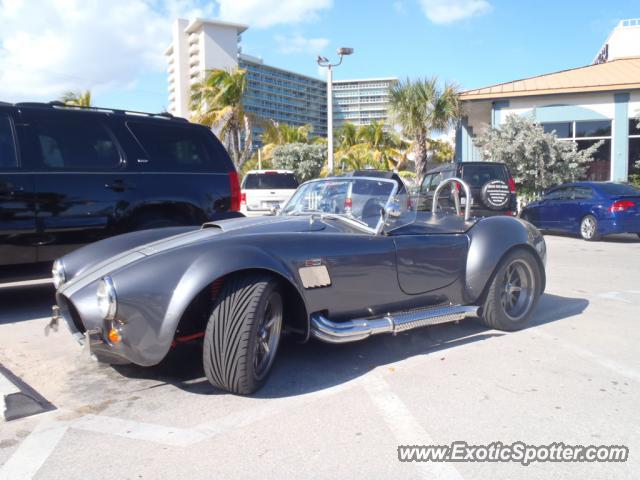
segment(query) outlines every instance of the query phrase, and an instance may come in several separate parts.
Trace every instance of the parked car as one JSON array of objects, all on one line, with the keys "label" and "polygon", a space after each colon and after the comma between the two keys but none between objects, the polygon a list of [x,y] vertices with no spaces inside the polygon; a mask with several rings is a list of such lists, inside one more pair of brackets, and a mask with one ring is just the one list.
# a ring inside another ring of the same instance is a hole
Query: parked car
[{"label": "parked car", "polygon": [[140,114],[108,109],[66,107],[61,104],[19,103],[0,105],[0,266],[49,262],[80,246],[109,236],[134,230],[183,225],[199,225],[206,221],[239,216],[240,196],[238,176],[225,149],[209,129],[166,114]]},{"label": "parked car", "polygon": [[628,184],[609,182],[576,182],[559,185],[547,191],[540,200],[528,204],[521,212],[521,217],[541,229],[579,234],[584,240],[596,240],[605,235],[620,233],[636,233],[640,238],[640,190]]},{"label": "parked car", "polygon": [[241,212],[246,216],[256,216],[268,214],[273,209],[278,209],[286,203],[298,187],[299,183],[293,171],[287,170],[251,170],[244,176],[241,186]]},{"label": "parked car", "polygon": [[[495,162],[458,162],[441,165],[427,172],[420,186],[418,204],[418,209],[430,210],[435,188],[445,179],[455,177],[461,178],[469,185],[471,193],[471,211],[473,216],[514,215],[517,210],[516,185],[506,164]],[[448,185],[439,197],[439,207],[451,212],[455,207],[455,201],[452,188]],[[460,190],[458,186],[454,186],[457,190],[461,204],[465,205],[467,200],[464,191]]]},{"label": "parked car", "polygon": [[161,362],[173,345],[199,338],[203,341],[203,366],[210,384],[232,393],[251,394],[264,384],[278,350],[281,333],[288,334],[303,343],[312,338],[331,343],[353,342],[381,333],[396,333],[419,327],[478,316],[488,327],[511,331],[525,327],[545,287],[546,242],[534,226],[515,217],[499,216],[484,218],[418,211],[398,191],[398,183],[393,179],[354,176],[317,179],[302,184],[278,215],[208,222],[198,229],[184,227],[129,233],[89,245],[57,260],[54,269],[57,303],[53,310],[53,325],[63,318],[74,336],[100,361],[148,366]]}]

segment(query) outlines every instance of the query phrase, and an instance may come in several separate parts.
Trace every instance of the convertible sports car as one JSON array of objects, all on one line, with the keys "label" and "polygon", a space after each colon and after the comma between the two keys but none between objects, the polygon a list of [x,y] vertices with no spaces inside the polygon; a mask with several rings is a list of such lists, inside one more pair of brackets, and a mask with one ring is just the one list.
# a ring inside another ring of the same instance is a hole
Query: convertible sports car
[{"label": "convertible sports car", "polygon": [[[525,327],[545,286],[546,243],[535,227],[514,217],[469,218],[468,211],[452,214],[416,211],[414,201],[391,179],[368,177],[336,177],[309,181],[299,187],[284,209],[274,216],[226,220],[204,224],[201,228],[176,227],[130,233],[91,244],[56,261],[53,270],[57,304],[53,308],[53,326],[62,318],[79,341],[98,360],[114,364],[131,362],[143,366],[157,365],[178,342],[202,339],[204,372],[212,385],[237,394],[249,394],[262,387],[272,366],[283,333],[305,342],[312,337],[330,343],[352,342],[383,333],[396,333],[419,327],[477,317],[492,329],[513,330]],[[460,182],[470,199],[468,185],[453,177],[443,182],[434,194],[433,204],[437,206],[439,191],[450,181]]]}]

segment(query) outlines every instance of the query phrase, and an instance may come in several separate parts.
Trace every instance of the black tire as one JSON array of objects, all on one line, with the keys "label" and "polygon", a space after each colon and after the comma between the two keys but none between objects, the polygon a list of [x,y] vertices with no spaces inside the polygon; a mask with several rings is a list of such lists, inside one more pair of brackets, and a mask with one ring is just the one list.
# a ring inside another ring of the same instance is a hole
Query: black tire
[{"label": "black tire", "polygon": [[[253,393],[263,386],[267,378],[277,351],[282,325],[282,295],[277,282],[269,274],[260,274],[234,275],[225,280],[208,321],[204,339],[203,359],[204,371],[209,382],[214,386],[232,393],[246,395]],[[265,328],[274,311],[276,319],[265,334]],[[266,365],[260,362],[268,356]]]},{"label": "black tire", "polygon": [[[535,308],[541,294],[542,276],[539,265],[533,254],[527,250],[517,249],[506,255],[501,261],[492,278],[482,306],[480,319],[487,327],[507,331],[515,331],[525,327]],[[514,269],[520,280],[514,280],[513,273]],[[513,298],[513,305],[510,304]],[[516,292],[515,288],[520,288]]]},{"label": "black tire", "polygon": [[640,240],[640,233],[635,234],[637,235]]},{"label": "black tire", "polygon": [[584,217],[581,221],[580,226],[580,234],[583,239],[589,241],[595,241],[599,240],[600,236],[598,233],[598,224],[597,220],[594,216],[589,214]]}]

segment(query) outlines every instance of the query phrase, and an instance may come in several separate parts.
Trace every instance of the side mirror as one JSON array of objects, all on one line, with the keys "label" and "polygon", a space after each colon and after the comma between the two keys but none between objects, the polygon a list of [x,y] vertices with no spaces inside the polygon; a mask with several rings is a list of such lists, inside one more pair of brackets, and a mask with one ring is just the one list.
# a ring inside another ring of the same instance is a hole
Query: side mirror
[{"label": "side mirror", "polygon": [[386,210],[386,214],[389,218],[393,218],[394,219],[399,218],[402,214],[402,210],[399,203],[397,201],[393,201],[388,205]]}]

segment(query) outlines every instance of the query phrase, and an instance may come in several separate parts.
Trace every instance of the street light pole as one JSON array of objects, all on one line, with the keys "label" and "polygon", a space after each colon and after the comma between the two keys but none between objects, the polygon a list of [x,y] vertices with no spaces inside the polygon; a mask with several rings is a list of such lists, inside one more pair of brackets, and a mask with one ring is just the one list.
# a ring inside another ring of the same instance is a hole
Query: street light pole
[{"label": "street light pole", "polygon": [[332,89],[332,66],[330,63],[327,67],[327,132],[328,164],[328,175],[332,175],[334,170],[334,149],[333,126],[333,112]]},{"label": "street light pole", "polygon": [[321,56],[317,56],[317,62],[319,66],[327,68],[327,129],[328,151],[328,162],[327,166],[329,175],[333,174],[334,166],[333,132],[333,104],[332,91],[333,67],[341,65],[344,56],[353,54],[353,49],[351,48],[344,47],[337,50],[339,61],[333,64],[325,57]]}]

